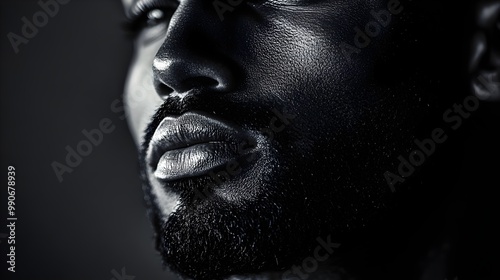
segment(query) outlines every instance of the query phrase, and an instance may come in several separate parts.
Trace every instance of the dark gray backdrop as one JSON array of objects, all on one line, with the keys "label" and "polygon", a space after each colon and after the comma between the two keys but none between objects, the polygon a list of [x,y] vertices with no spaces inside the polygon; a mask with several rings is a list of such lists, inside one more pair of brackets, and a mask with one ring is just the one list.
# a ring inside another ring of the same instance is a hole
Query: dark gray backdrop
[{"label": "dark gray backdrop", "polygon": [[[119,0],[73,0],[62,6],[57,14],[48,21],[28,43],[19,47],[19,53],[15,54],[7,36],[10,31],[21,36],[22,17],[32,18],[41,8],[35,0],[3,0],[1,4],[1,38],[0,47],[1,81],[1,156],[0,175],[2,179],[0,213],[1,279],[120,279],[113,276],[112,269],[122,274],[122,268],[137,280],[166,278],[158,258],[152,244],[152,232],[145,214],[137,172],[135,148],[127,129],[126,122],[110,109],[111,103],[122,95],[123,84],[132,47],[121,28],[124,18]],[[86,137],[80,131],[95,129],[103,118],[109,118],[116,128],[112,133],[104,135],[103,141],[69,174],[63,174],[63,182],[59,182],[51,166],[52,161],[65,162],[67,144],[74,148]],[[6,254],[7,168],[10,164],[16,167],[16,273],[7,273]]]}]

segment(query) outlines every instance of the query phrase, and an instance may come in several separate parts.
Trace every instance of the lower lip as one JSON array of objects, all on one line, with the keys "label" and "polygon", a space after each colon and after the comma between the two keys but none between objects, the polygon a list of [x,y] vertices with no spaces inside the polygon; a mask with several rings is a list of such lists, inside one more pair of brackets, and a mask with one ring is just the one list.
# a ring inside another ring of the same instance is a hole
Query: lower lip
[{"label": "lower lip", "polygon": [[185,148],[167,151],[161,156],[154,174],[157,179],[167,181],[176,180],[190,177],[194,177],[206,174],[211,170],[229,163],[237,158],[237,154],[228,142],[209,142],[207,143],[202,143],[191,146]]}]

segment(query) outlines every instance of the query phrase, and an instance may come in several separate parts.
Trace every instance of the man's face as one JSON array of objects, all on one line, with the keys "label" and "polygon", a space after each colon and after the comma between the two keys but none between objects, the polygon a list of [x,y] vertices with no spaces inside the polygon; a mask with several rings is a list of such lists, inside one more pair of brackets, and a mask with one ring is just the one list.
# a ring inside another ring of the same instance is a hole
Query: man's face
[{"label": "man's face", "polygon": [[[218,12],[213,1],[185,0],[177,1],[124,0],[128,16],[138,19],[139,30],[135,42],[136,53],[131,65],[125,96],[129,124],[137,143],[142,143],[141,160],[144,184],[158,238],[158,247],[166,263],[174,270],[194,278],[212,279],[229,275],[281,270],[310,254],[317,236],[331,235],[331,239],[338,242],[347,234],[366,225],[376,211],[385,207],[390,190],[383,173],[397,167],[397,156],[411,150],[418,124],[428,111],[430,99],[413,77],[391,77],[399,71],[388,66],[407,38],[402,32],[411,11],[398,1],[295,0],[241,1],[220,1],[233,9]],[[378,30],[373,26],[366,28],[369,22],[378,22]],[[366,35],[358,35],[356,26]]]}]

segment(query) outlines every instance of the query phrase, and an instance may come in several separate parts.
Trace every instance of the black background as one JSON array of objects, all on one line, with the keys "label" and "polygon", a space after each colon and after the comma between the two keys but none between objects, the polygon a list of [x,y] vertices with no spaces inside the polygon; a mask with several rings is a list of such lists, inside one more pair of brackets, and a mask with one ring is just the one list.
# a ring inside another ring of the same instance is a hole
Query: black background
[{"label": "black background", "polygon": [[[0,44],[1,82],[1,170],[3,186],[1,190],[1,221],[0,233],[7,233],[5,217],[7,213],[7,166],[12,165],[16,170],[16,273],[7,272],[6,253],[7,239],[1,238],[1,279],[113,279],[112,269],[120,273],[123,268],[137,280],[167,278],[153,247],[151,227],[147,219],[138,178],[135,147],[127,128],[126,122],[110,109],[111,103],[121,97],[125,77],[133,46],[122,29],[124,17],[120,0],[73,0],[61,6],[59,12],[26,44],[20,45],[18,54],[15,53],[7,37],[9,31],[21,35],[23,15],[31,20],[34,13],[42,10],[35,0],[1,0],[1,40]],[[63,174],[63,182],[59,182],[51,166],[53,160],[64,164],[68,145],[75,149],[79,141],[87,139],[80,131],[95,129],[103,118],[109,118],[116,128],[112,133],[104,135],[103,141],[72,172]]]}]

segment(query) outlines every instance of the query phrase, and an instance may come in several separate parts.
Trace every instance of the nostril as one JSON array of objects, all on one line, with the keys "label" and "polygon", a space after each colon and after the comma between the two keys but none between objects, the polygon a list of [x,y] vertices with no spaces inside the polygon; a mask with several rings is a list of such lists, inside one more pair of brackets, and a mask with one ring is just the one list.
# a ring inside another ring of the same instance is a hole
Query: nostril
[{"label": "nostril", "polygon": [[182,93],[187,92],[192,89],[199,88],[209,88],[213,90],[218,90],[223,85],[216,80],[208,77],[200,76],[198,77],[194,77],[184,80],[182,84],[177,86],[178,87],[173,88],[164,83],[160,81],[155,81],[155,89],[158,94],[162,99],[166,99],[172,94],[177,91],[177,93]]},{"label": "nostril", "polygon": [[226,93],[232,90],[234,83],[234,71],[231,71],[226,63],[222,64],[208,59],[200,59],[177,57],[176,58],[166,57],[162,54],[163,59],[156,58],[153,67],[155,89],[160,97],[164,99],[174,94],[186,94],[194,89],[201,90],[207,90],[211,92]]},{"label": "nostril", "polygon": [[157,93],[162,99],[166,99],[168,96],[174,92],[174,89],[161,82],[155,81],[155,89]]}]

